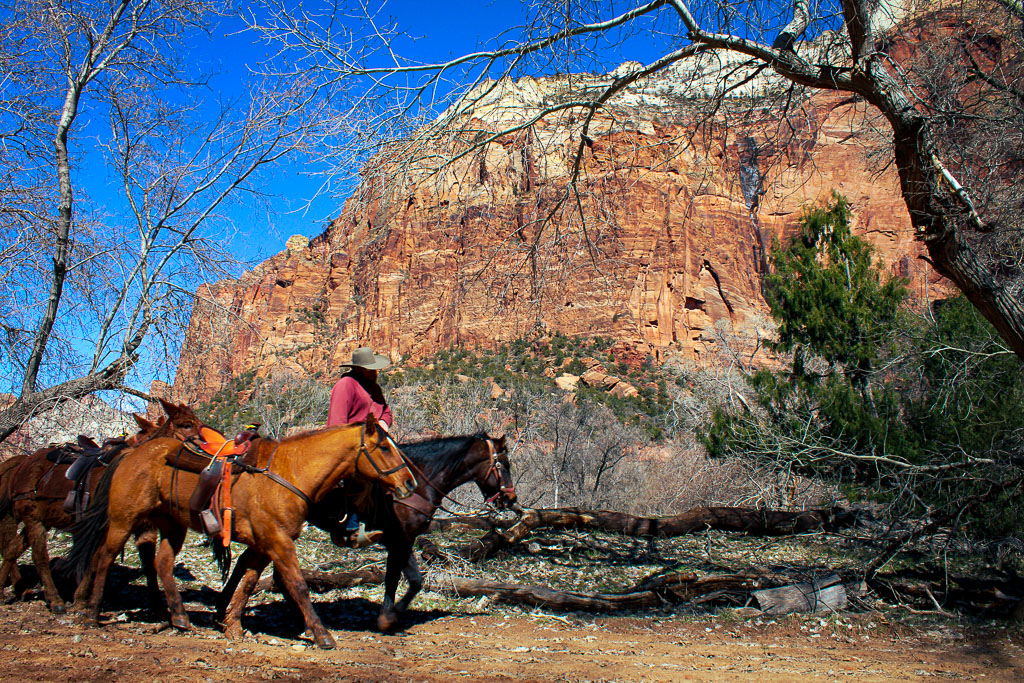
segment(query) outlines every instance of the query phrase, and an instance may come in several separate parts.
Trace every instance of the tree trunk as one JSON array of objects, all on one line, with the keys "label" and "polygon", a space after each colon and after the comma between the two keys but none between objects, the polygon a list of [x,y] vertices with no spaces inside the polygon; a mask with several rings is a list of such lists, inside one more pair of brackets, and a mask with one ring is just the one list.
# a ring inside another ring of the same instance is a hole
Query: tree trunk
[{"label": "tree trunk", "polygon": [[[323,593],[335,589],[341,589],[361,585],[369,585],[382,584],[384,580],[384,572],[375,568],[350,572],[329,573],[316,571],[303,570],[302,574],[308,586],[309,590],[315,593]],[[259,580],[254,593],[270,591],[282,592],[275,584],[275,576],[269,576]]]},{"label": "tree trunk", "polygon": [[7,438],[33,416],[51,409],[61,402],[67,400],[74,400],[99,391],[116,388],[123,381],[128,369],[135,362],[135,355],[122,357],[101,371],[68,381],[59,385],[19,397],[15,402],[0,412],[0,443]]},{"label": "tree trunk", "polygon": [[918,239],[924,243],[929,253],[929,259],[936,271],[950,280],[993,326],[1014,353],[1024,361],[1024,302],[1016,295],[1019,274],[1005,282],[998,280],[996,263],[983,257],[984,243],[989,237],[968,200],[966,204],[942,173],[929,120],[908,100],[901,87],[884,69],[877,69],[865,78],[863,94],[886,117],[893,129],[894,155],[899,174],[902,194]]},{"label": "tree trunk", "polygon": [[709,529],[745,532],[754,535],[783,535],[799,533],[813,529],[833,530],[854,525],[860,517],[842,508],[793,512],[724,507],[701,507],[673,517],[659,518],[647,518],[609,511],[590,511],[577,508],[553,509],[527,509],[518,523],[503,532],[492,531],[462,550],[463,557],[476,561],[491,557],[502,548],[520,542],[534,530],[541,527],[561,529],[586,529],[618,532],[633,536],[665,537],[684,535]]}]

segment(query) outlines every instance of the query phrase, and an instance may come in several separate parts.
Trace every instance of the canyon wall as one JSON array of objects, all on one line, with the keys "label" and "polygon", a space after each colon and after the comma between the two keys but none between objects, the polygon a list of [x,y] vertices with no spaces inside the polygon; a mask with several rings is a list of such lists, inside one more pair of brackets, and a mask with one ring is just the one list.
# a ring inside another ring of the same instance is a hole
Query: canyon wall
[{"label": "canyon wall", "polygon": [[[922,300],[944,295],[947,287],[920,257],[893,167],[885,165],[887,127],[860,103],[828,93],[812,94],[789,106],[788,117],[752,92],[730,104],[742,117],[698,116],[671,102],[684,77],[670,72],[626,94],[620,103],[595,117],[584,137],[580,114],[565,113],[525,125],[531,114],[567,89],[558,79],[527,79],[499,85],[488,106],[474,110],[471,129],[496,139],[463,155],[438,172],[414,158],[403,164],[401,152],[366,166],[363,183],[321,236],[290,238],[280,253],[235,280],[220,282],[199,290],[174,386],[174,397],[193,401],[208,398],[231,377],[247,371],[334,375],[356,346],[369,345],[397,360],[415,360],[450,346],[487,347],[538,331],[615,338],[639,355],[660,361],[674,355],[694,364],[729,363],[722,340],[748,352],[770,331],[770,318],[760,289],[772,240],[791,233],[804,207],[827,200],[834,189],[847,197],[854,212],[854,230],[874,244],[888,269],[909,279],[912,295]],[[449,159],[461,148],[445,147]]]}]

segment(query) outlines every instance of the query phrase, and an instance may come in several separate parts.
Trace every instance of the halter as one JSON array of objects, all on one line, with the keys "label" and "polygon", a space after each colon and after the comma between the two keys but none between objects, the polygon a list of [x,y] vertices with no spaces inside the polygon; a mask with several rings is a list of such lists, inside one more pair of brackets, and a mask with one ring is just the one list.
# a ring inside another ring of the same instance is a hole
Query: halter
[{"label": "halter", "polygon": [[[500,472],[493,440],[489,437],[484,440],[488,446],[489,468],[484,476],[484,481],[493,474],[498,482],[499,492],[484,501],[486,505],[491,505],[503,494],[515,494],[514,486],[502,487],[503,478]],[[428,503],[430,507],[429,511],[421,504],[414,504],[410,501],[399,501],[394,501],[428,517],[432,515],[434,510],[440,509],[454,517],[465,516],[472,516],[473,513],[463,513],[446,508],[442,502],[435,505]],[[452,503],[465,507],[462,503],[456,500],[431,481],[419,466],[409,462],[410,472],[414,468],[418,471],[423,481],[428,487],[441,494],[441,501],[446,499]],[[420,498],[424,497],[415,493]]]},{"label": "halter", "polygon": [[370,454],[365,441],[365,435],[366,425],[364,421],[361,426],[360,439],[360,450],[355,461],[357,465],[359,458],[365,456],[373,468],[381,478],[404,469],[408,470],[413,479],[413,489],[418,483],[410,463],[389,433],[385,432],[385,437],[399,455],[402,461],[401,464],[388,470],[382,470],[374,460]]},{"label": "halter", "polygon": [[503,486],[504,478],[498,466],[497,453],[492,440],[489,437],[486,441],[488,446],[490,462],[490,467],[484,478],[488,478],[493,474],[498,484],[498,492],[485,500],[485,504],[490,505],[494,503],[500,496],[505,495],[509,497],[516,494],[514,485],[510,483],[507,487]]}]

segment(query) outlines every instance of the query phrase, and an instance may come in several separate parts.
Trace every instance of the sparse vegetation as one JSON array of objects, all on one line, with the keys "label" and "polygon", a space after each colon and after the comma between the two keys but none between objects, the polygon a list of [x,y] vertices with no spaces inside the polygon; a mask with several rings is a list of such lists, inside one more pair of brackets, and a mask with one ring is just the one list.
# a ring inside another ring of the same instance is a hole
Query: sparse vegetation
[{"label": "sparse vegetation", "polygon": [[961,297],[935,303],[922,313],[910,310],[900,280],[882,274],[867,244],[850,233],[848,207],[838,196],[828,206],[807,211],[800,234],[784,247],[776,244],[773,257],[777,270],[767,281],[769,305],[780,328],[775,350],[792,355],[782,371],[757,370],[748,377],[756,399],[752,409],[717,411],[705,442],[712,455],[744,456],[762,461],[766,467],[792,470],[825,478],[841,486],[849,497],[883,502],[897,519],[924,519],[992,537],[1019,536],[1023,509],[1020,502],[1021,473],[1018,454],[1024,441],[1024,381],[1014,354],[1000,343],[992,327]]}]

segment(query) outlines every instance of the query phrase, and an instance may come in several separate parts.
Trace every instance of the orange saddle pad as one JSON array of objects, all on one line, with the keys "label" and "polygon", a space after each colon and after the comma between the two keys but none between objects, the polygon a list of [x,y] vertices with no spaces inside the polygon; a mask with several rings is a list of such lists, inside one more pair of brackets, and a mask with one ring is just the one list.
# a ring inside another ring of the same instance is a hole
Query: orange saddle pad
[{"label": "orange saddle pad", "polygon": [[227,440],[225,436],[219,432],[209,427],[203,426],[200,430],[200,440],[199,444],[203,451],[212,456],[232,456],[245,454],[248,451],[250,443],[247,441],[237,445],[233,440]]}]

